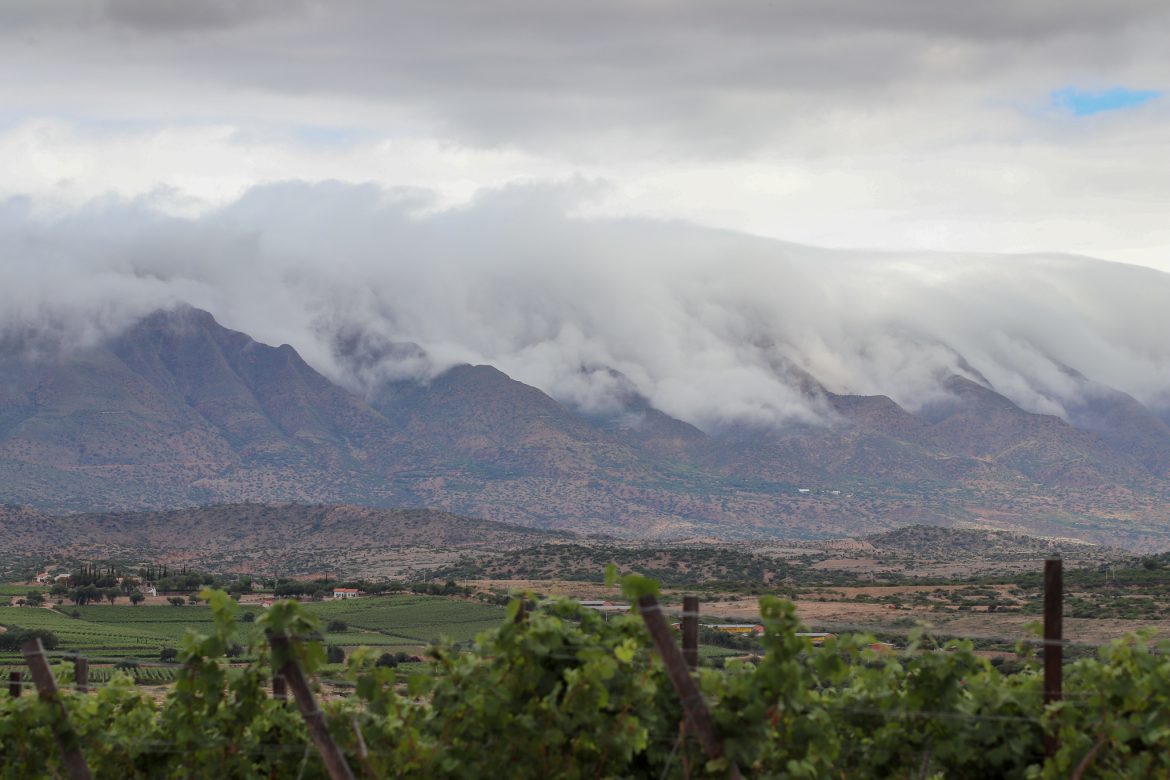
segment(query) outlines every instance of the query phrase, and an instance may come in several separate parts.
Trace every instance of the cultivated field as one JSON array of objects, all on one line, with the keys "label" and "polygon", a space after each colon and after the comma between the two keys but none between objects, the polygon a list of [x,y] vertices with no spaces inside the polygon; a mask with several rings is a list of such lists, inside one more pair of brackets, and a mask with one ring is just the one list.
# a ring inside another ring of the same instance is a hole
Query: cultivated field
[{"label": "cultivated field", "polygon": [[[60,639],[57,655],[81,654],[92,660],[95,683],[109,676],[101,668],[128,660],[143,664],[158,661],[162,648],[176,648],[186,631],[210,631],[212,620],[210,608],[200,605],[173,606],[159,603],[141,606],[117,605],[90,605],[78,607],[67,604],[57,608],[0,606],[0,626],[50,630]],[[320,617],[323,630],[330,621],[341,620],[348,626],[345,631],[323,633],[325,643],[348,649],[363,646],[415,654],[442,637],[457,642],[472,640],[477,633],[498,626],[506,613],[503,607],[437,596],[389,595],[365,597],[351,601],[307,602],[307,609]],[[259,622],[239,622],[239,634],[244,642],[261,641],[262,632]],[[0,653],[0,666],[24,667],[19,653]],[[260,616],[263,607],[244,604],[241,612]],[[23,595],[29,589],[11,588]]]}]

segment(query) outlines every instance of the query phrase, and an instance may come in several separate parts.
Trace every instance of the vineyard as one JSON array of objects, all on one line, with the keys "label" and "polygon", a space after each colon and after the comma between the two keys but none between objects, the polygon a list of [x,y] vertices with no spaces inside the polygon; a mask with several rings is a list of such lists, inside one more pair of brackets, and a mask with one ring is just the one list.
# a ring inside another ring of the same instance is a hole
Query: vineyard
[{"label": "vineyard", "polygon": [[[837,636],[816,649],[802,636],[791,604],[769,597],[760,599],[763,657],[729,660],[722,669],[703,667],[692,673],[725,756],[712,761],[693,727],[683,732],[684,709],[641,615],[629,614],[609,621],[566,600],[524,614],[519,601],[467,649],[433,648],[430,673],[406,674],[373,664],[377,651],[351,653],[342,679],[330,679],[324,670],[317,614],[293,602],[279,602],[257,621],[275,636],[292,636],[291,650],[274,651],[257,638],[251,640],[248,663],[231,665],[223,653],[244,638],[235,625],[241,610],[225,593],[208,593],[210,621],[182,639],[178,667],[110,671],[111,682],[84,696],[69,690],[69,664],[54,667],[66,691],[55,699],[27,696],[0,699],[0,778],[26,778],[64,775],[59,742],[77,747],[96,777],[327,777],[319,742],[291,701],[272,696],[272,669],[291,662],[318,681],[318,694],[344,683],[346,694],[323,696],[324,733],[356,776],[406,778],[709,777],[846,778],[1144,778],[1170,775],[1170,658],[1138,637],[1121,640],[1065,667],[1064,700],[1045,706],[1039,660],[1024,647],[1022,670],[1004,675],[962,640],[938,644],[917,633],[900,653],[875,653],[867,636]],[[176,681],[161,703],[135,688],[132,675],[173,673]],[[316,611],[361,621],[362,605],[347,604]],[[1046,756],[1045,736],[1055,740]]]},{"label": "vineyard", "polygon": [[[313,603],[305,605],[306,610],[324,620],[340,619],[352,628],[361,629],[368,633],[355,634],[356,644],[399,644],[407,646],[425,645],[441,635],[459,643],[472,640],[478,633],[497,626],[505,612],[504,608],[468,601],[459,601],[426,596],[388,596],[379,598]],[[382,637],[372,637],[369,632],[375,632]],[[330,641],[337,641],[331,634]],[[380,643],[379,638],[389,640]]]},{"label": "vineyard", "polygon": [[[72,617],[55,610],[25,607],[0,607],[0,624],[31,629],[47,629],[58,636],[62,647],[78,651],[110,653],[140,657],[157,657],[160,647],[174,643],[176,639],[163,632],[113,624],[108,624]],[[178,629],[173,637],[181,635],[183,629]],[[101,609],[119,609],[113,607]]]},{"label": "vineyard", "polygon": [[[56,609],[21,607],[0,607],[0,625],[52,631],[59,639],[62,652],[81,653],[104,659],[158,659],[161,647],[177,647],[187,630],[208,631],[214,625],[214,616],[208,606],[161,606],[149,607],[124,605],[63,606]],[[398,650],[420,650],[443,636],[457,642],[470,642],[478,632],[497,626],[505,610],[501,607],[429,596],[388,595],[351,602],[316,602],[304,604],[305,610],[319,617],[323,624],[337,619],[347,623],[347,630],[327,634],[327,643],[345,647],[364,646]],[[263,632],[257,623],[239,622],[235,642],[245,647],[259,642]],[[23,665],[18,653],[0,653],[0,668]],[[240,613],[258,616],[264,611],[259,606],[244,606]]]},{"label": "vineyard", "polygon": [[161,685],[173,682],[176,678],[176,668],[161,666],[133,666],[126,668],[104,667],[91,668],[88,673],[88,679],[90,683],[104,684],[109,683],[119,676],[127,676],[137,684]]}]

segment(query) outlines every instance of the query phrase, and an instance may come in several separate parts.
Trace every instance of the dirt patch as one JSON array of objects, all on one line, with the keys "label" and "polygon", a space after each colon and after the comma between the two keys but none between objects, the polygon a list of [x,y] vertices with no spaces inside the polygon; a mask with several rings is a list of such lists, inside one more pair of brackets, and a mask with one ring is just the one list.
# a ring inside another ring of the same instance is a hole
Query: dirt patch
[{"label": "dirt patch", "polygon": [[597,583],[567,580],[499,579],[464,580],[461,584],[485,591],[530,591],[552,597],[565,597],[579,599],[596,599],[623,600],[620,587],[607,587],[601,583]]}]

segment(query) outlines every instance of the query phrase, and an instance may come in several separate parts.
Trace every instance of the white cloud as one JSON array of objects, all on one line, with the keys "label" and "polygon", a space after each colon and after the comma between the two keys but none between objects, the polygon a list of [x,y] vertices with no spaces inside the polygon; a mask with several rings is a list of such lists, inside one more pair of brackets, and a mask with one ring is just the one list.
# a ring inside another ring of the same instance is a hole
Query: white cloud
[{"label": "white cloud", "polygon": [[[808,372],[834,392],[889,395],[911,409],[942,396],[941,381],[952,372],[981,375],[1014,400],[1035,412],[1060,413],[1080,400],[1081,385],[1068,377],[1066,366],[1162,410],[1170,408],[1170,347],[1163,337],[1170,325],[1170,274],[1076,257],[827,251],[675,223],[565,218],[580,190],[592,194],[588,183],[570,182],[558,187],[510,187],[451,210],[420,212],[418,192],[387,191],[374,186],[282,184],[251,190],[240,200],[192,220],[161,216],[147,205],[106,200],[62,217],[37,217],[16,200],[0,208],[0,310],[8,327],[50,324],[74,343],[99,338],[156,307],[187,301],[268,343],[293,343],[316,367],[360,390],[373,377],[430,374],[456,362],[485,362],[585,409],[609,409],[625,387],[606,372],[616,370],[659,408],[708,429],[733,424],[787,424],[825,419],[825,409],[801,389],[801,372]],[[419,344],[429,359],[401,351],[356,367],[337,356],[338,337],[365,332],[378,339]]]},{"label": "white cloud", "polygon": [[[1134,109],[1078,118],[1049,103],[1054,88],[1170,90],[1170,9],[1153,1],[941,4],[932,0],[733,2],[462,3],[217,0],[208,3],[14,0],[0,7],[0,177],[4,317],[13,322],[50,322],[84,342],[168,301],[187,300],[270,342],[290,341],[323,369],[342,376],[328,339],[358,325],[382,337],[418,341],[434,360],[387,368],[390,373],[483,359],[583,406],[605,405],[614,389],[612,367],[665,409],[697,422],[809,419],[823,413],[795,390],[800,367],[842,392],[887,392],[912,407],[937,395],[937,373],[958,368],[959,354],[1029,409],[1058,410],[1074,391],[1058,362],[1165,407],[1165,277],[1119,266],[976,253],[1082,253],[1169,270],[1170,106],[1164,97]],[[867,249],[858,255],[748,238],[743,233],[814,245]]]}]

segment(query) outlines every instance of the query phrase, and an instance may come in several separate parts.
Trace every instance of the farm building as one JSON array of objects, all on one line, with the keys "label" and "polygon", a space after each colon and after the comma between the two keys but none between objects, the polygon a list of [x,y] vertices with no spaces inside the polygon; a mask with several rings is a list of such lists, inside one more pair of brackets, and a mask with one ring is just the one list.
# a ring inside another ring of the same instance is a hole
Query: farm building
[{"label": "farm building", "polygon": [[764,626],[759,624],[716,624],[707,627],[731,634],[738,634],[759,636],[764,634],[765,630]]},{"label": "farm building", "polygon": [[333,599],[338,600],[356,598],[359,594],[359,590],[354,588],[335,588],[333,591]]},{"label": "farm building", "polygon": [[[759,624],[702,624],[701,628],[711,629],[720,631],[731,634],[761,636],[765,631],[764,626]],[[675,630],[681,630],[681,623],[676,622],[672,625]]]},{"label": "farm building", "polygon": [[622,603],[618,603],[606,600],[585,600],[579,602],[582,607],[590,608],[603,613],[615,613],[628,612],[630,609],[630,605]]}]

